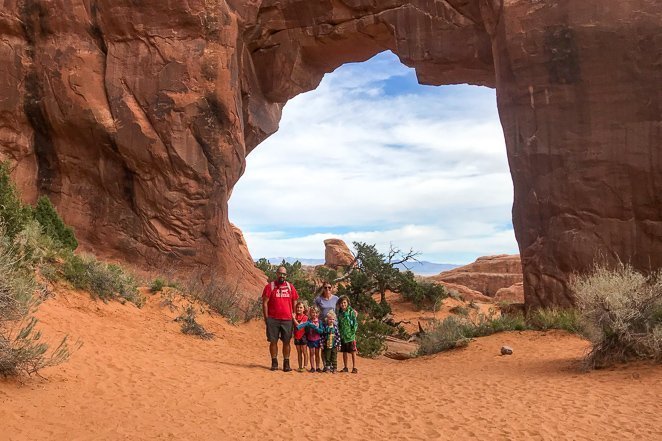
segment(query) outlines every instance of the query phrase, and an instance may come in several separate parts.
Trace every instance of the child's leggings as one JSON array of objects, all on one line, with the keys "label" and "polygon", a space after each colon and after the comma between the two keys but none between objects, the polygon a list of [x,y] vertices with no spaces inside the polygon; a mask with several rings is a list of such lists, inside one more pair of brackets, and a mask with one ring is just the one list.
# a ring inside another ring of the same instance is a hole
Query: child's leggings
[{"label": "child's leggings", "polygon": [[323,348],[323,359],[325,367],[332,367],[335,371],[337,368],[337,356],[338,350],[336,346],[332,348]]}]

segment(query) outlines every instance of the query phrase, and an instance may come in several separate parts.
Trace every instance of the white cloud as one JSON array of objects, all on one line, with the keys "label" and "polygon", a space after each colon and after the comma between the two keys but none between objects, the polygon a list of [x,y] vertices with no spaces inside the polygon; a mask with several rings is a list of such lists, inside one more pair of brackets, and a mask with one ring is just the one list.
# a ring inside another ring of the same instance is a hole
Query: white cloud
[{"label": "white cloud", "polygon": [[392,242],[401,248],[421,251],[423,260],[463,263],[481,255],[517,251],[511,226],[512,184],[508,169],[502,131],[498,120],[494,91],[468,86],[410,87],[412,72],[398,62],[394,55],[382,54],[369,62],[344,66],[324,78],[317,90],[296,97],[285,106],[280,130],[249,155],[246,173],[235,187],[230,203],[230,219],[244,231],[253,258],[278,256],[323,257],[323,239],[333,237],[375,243],[382,249]]}]

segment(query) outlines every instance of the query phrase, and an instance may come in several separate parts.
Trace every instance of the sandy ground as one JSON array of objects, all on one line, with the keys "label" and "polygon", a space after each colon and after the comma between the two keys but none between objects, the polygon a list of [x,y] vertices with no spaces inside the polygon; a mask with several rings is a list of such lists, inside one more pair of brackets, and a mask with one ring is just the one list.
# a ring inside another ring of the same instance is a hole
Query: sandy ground
[{"label": "sandy ground", "polygon": [[[204,316],[199,320],[218,336],[207,342],[180,333],[178,324],[171,320],[177,314],[159,305],[160,296],[152,296],[142,310],[128,304],[94,302],[84,293],[67,292],[48,300],[40,309],[41,328],[52,341],[64,334],[84,342],[66,364],[44,371],[45,379],[30,379],[22,383],[0,379],[0,440],[223,440],[246,439],[286,440],[291,439],[342,440],[374,439],[413,440],[444,439],[527,440],[662,440],[662,367],[643,363],[582,374],[577,363],[588,345],[579,338],[562,332],[506,333],[478,339],[462,350],[405,361],[358,359],[359,374],[323,374],[271,372],[267,368],[269,360],[261,321],[233,326],[220,317]],[[502,344],[513,346],[514,356],[498,356]]]}]

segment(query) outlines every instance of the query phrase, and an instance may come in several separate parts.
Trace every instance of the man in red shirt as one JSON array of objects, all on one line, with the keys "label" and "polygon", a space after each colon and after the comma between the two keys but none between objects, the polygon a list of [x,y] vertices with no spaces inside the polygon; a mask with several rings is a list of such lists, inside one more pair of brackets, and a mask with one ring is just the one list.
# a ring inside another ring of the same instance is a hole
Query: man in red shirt
[{"label": "man in red shirt", "polygon": [[287,276],[287,271],[285,267],[279,267],[276,274],[276,280],[267,284],[264,289],[262,294],[263,306],[263,313],[266,324],[266,333],[269,344],[269,349],[272,360],[271,370],[278,370],[278,364],[277,358],[278,348],[278,339],[280,338],[282,342],[283,366],[283,371],[287,372],[291,371],[289,360],[290,352],[290,341],[292,337],[293,327],[293,314],[295,302],[298,298],[298,293],[292,284],[284,280]]}]

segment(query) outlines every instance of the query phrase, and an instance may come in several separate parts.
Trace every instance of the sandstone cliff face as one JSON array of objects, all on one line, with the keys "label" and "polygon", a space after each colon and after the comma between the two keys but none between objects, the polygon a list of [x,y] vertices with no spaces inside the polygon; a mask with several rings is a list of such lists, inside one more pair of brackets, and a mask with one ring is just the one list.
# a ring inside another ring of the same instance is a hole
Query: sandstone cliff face
[{"label": "sandstone cliff face", "polygon": [[443,272],[436,276],[430,278],[443,283],[450,283],[462,285],[489,297],[494,297],[500,289],[509,287],[514,284],[522,282],[522,268],[520,259],[518,255],[499,255],[495,256],[487,256],[478,258],[475,262],[467,265]]},{"label": "sandstone cliff face", "polygon": [[290,97],[316,87],[324,74],[345,62],[362,60],[390,48],[427,84],[469,83],[495,86],[515,191],[513,220],[522,258],[527,305],[569,304],[568,273],[587,270],[597,254],[645,269],[662,267],[662,194],[660,190],[662,126],[661,5],[657,0],[410,0],[191,0],[184,2],[113,0],[5,0],[0,26],[0,156],[10,160],[26,201],[34,201],[38,194],[49,194],[84,245],[107,257],[125,259],[140,266],[206,267],[220,276],[239,278],[252,287],[262,283],[228,219],[227,199],[245,167],[245,155],[277,129],[281,108]]}]

